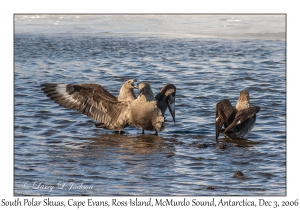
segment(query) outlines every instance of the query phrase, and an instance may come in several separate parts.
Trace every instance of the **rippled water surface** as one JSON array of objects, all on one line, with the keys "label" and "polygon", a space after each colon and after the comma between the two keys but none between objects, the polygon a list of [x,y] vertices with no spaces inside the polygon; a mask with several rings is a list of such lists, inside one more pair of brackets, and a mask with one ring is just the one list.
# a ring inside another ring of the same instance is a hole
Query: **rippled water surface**
[{"label": "rippled water surface", "polygon": [[[16,31],[14,41],[14,57],[15,61],[14,86],[14,195],[95,195],[99,196],[132,195],[286,195],[286,55],[285,40],[277,37],[270,39],[253,38],[249,39],[219,37],[169,36],[141,33],[133,35],[102,33],[74,33],[82,30],[87,32],[94,24],[100,29],[99,23],[89,20],[87,25],[70,22],[63,33],[53,30],[49,33],[42,32],[43,21],[32,24],[19,22],[20,18],[16,17]],[[142,135],[140,130],[134,127],[126,128],[124,135],[117,135],[110,131],[95,128],[91,119],[74,111],[59,106],[44,95],[40,89],[41,83],[95,83],[103,85],[107,90],[116,96],[124,81],[133,78],[150,82],[155,94],[166,83],[172,83],[177,86],[176,101],[176,124],[172,122],[171,114],[167,113],[167,122],[165,131],[156,136],[150,131],[146,131],[146,135]],[[249,91],[252,105],[261,106],[254,129],[243,139],[225,139],[222,135],[219,143],[215,142],[215,105],[220,99],[229,98],[235,105],[240,92],[243,88]],[[245,177],[233,178],[235,171],[242,171]],[[43,19],[47,26],[52,19],[48,17]],[[226,23],[239,22],[235,21],[222,17]],[[243,16],[237,20],[243,21]],[[23,17],[22,21],[29,20]]]}]

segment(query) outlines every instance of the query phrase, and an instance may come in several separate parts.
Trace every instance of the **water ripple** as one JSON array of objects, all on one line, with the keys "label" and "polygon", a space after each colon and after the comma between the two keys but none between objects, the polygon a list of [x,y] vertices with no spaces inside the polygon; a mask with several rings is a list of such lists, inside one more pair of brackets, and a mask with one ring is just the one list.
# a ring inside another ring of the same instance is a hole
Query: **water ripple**
[{"label": "water ripple", "polygon": [[[238,40],[190,38],[175,39],[127,37],[51,36],[40,36],[21,34],[15,34],[15,51],[14,139],[15,158],[14,162],[15,184],[15,195],[189,195],[286,195],[286,96],[285,41],[254,40]],[[148,131],[142,136],[140,130],[130,127],[126,129],[124,135],[117,135],[110,131],[95,128],[92,120],[74,111],[65,109],[52,102],[40,91],[40,84],[45,82],[68,83],[99,83],[116,96],[121,85],[128,78],[137,78],[141,81],[149,81],[155,93],[166,83],[173,83],[177,86],[176,105],[176,124],[173,123],[170,115],[166,115],[168,122],[165,131],[157,136]],[[252,104],[261,107],[255,128],[243,140],[220,138],[219,142],[215,143],[215,105],[220,99],[229,98],[235,105],[241,89],[248,89]],[[57,188],[52,191],[31,189],[23,186],[27,183],[39,182],[56,185],[60,182],[75,182],[93,186],[93,190],[79,191],[65,191]],[[233,178],[235,171],[243,171],[244,179]],[[207,186],[212,186],[215,190],[207,190]]]}]

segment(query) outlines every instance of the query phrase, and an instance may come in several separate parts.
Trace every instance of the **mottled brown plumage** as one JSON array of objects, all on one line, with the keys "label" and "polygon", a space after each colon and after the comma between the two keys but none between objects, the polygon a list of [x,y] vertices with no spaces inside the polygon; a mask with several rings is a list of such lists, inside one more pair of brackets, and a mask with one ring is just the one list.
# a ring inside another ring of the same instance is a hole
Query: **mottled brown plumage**
[{"label": "mottled brown plumage", "polygon": [[98,84],[81,84],[77,85],[65,84],[42,84],[42,90],[49,98],[65,108],[76,110],[98,122],[94,125],[99,128],[103,128],[113,130],[120,132],[129,125],[133,125],[143,130],[154,130],[157,132],[161,132],[164,128],[164,118],[163,114],[168,106],[175,123],[175,95],[176,89],[174,85],[170,84],[165,85],[155,98],[148,82],[139,84],[139,91],[140,95],[137,99],[134,93],[135,84],[133,83],[137,80],[128,80],[122,85],[118,98],[109,93],[104,87]]},{"label": "mottled brown plumage", "polygon": [[[240,96],[235,107],[232,106],[229,100],[225,99],[216,104],[216,140],[217,140],[221,132],[226,136],[234,138],[240,138],[244,137],[247,133],[251,131],[254,126],[256,119],[256,113],[260,111],[260,107],[256,106],[250,107],[250,102],[249,93],[244,90],[240,92]],[[221,128],[224,126],[224,129]]]},{"label": "mottled brown plumage", "polygon": [[176,89],[174,85],[170,84],[165,85],[155,97],[154,96],[150,84],[146,82],[143,82],[138,85],[139,95],[137,99],[132,102],[131,107],[130,118],[133,125],[140,128],[144,134],[144,130],[155,130],[156,134],[164,130],[165,127],[164,124],[165,121],[164,114],[168,106],[172,116],[175,123],[175,97]]},{"label": "mottled brown plumage", "polygon": [[128,116],[130,111],[130,105],[132,101],[136,98],[133,90],[135,86],[134,85],[135,80],[127,80],[120,89],[120,93],[118,98],[109,93],[103,86],[96,84],[83,84],[75,85],[67,84],[69,85],[61,84],[42,84],[42,89],[45,94],[51,99],[63,107],[75,110],[99,122],[95,126],[99,127],[112,130],[119,131],[119,132],[129,125],[129,120]]}]

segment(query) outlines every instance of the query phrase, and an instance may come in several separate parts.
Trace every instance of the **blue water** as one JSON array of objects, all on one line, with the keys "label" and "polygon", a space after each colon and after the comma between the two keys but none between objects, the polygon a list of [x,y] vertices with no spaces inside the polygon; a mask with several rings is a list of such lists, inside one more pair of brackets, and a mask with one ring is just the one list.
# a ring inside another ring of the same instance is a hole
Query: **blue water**
[{"label": "blue water", "polygon": [[[105,21],[104,16],[55,16],[31,17],[15,16],[14,57],[15,61],[14,78],[14,195],[95,195],[99,196],[132,195],[246,195],[250,196],[265,195],[286,195],[286,45],[284,37],[284,16],[275,17],[267,16],[263,17],[245,16],[230,17],[218,16],[194,16],[195,21],[191,23],[192,16],[182,17],[142,16],[148,27],[132,17],[109,16],[112,21]],[[117,135],[110,131],[95,128],[91,119],[74,111],[60,107],[44,95],[40,89],[41,83],[95,83],[103,85],[109,92],[117,96],[120,87],[126,80],[133,78],[150,82],[155,94],[166,83],[171,83],[177,86],[176,101],[176,121],[174,125],[170,113],[166,116],[168,120],[165,131],[156,136],[148,130],[144,136],[140,130],[134,127],[126,128],[124,135]],[[254,129],[242,140],[221,138],[219,143],[215,142],[215,104],[225,98],[230,99],[233,104],[238,100],[239,92],[245,88],[250,94],[251,104],[261,107]],[[224,31],[225,36],[219,35],[217,25],[223,28],[232,27],[234,31]],[[235,171],[242,171],[245,176],[241,178],[232,178]],[[249,23],[259,18],[261,22],[257,28]],[[70,188],[77,185],[85,186],[85,189]],[[142,32],[141,25],[152,30]],[[167,29],[160,25],[166,19]],[[275,25],[272,18],[281,19]],[[228,145],[224,150],[220,145]],[[175,26],[188,26],[184,29]],[[214,190],[206,189],[213,186]]]}]

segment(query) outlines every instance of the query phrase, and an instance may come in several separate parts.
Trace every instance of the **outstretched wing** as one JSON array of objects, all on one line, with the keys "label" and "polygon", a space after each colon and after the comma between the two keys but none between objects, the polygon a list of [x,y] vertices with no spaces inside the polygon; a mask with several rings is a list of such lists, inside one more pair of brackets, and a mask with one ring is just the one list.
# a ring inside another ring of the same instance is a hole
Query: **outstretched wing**
[{"label": "outstretched wing", "polygon": [[160,109],[163,115],[164,115],[165,112],[167,108],[167,106],[172,116],[174,122],[175,124],[175,101],[176,89],[175,85],[171,84],[166,84],[159,92],[155,97],[157,101],[157,105]]},{"label": "outstretched wing", "polygon": [[76,110],[81,113],[95,120],[105,124],[107,128],[112,129],[118,129],[117,127],[125,123],[126,124],[125,113],[129,105],[125,102],[119,102],[117,98],[111,94],[105,89],[101,85],[95,84],[81,84],[77,85],[65,84],[50,84],[46,83],[41,85],[43,87],[42,90],[49,98],[57,103],[62,106],[69,109]]},{"label": "outstretched wing", "polygon": [[221,131],[222,126],[224,125],[225,128],[233,121],[235,113],[236,113],[235,109],[232,105],[229,100],[225,99],[216,104],[216,140],[217,140]]},{"label": "outstretched wing", "polygon": [[242,123],[251,117],[255,115],[260,111],[260,107],[258,106],[254,106],[240,111],[236,113],[236,114],[235,118],[231,124],[227,127],[226,128],[224,132],[225,133],[231,129],[232,128]]}]

